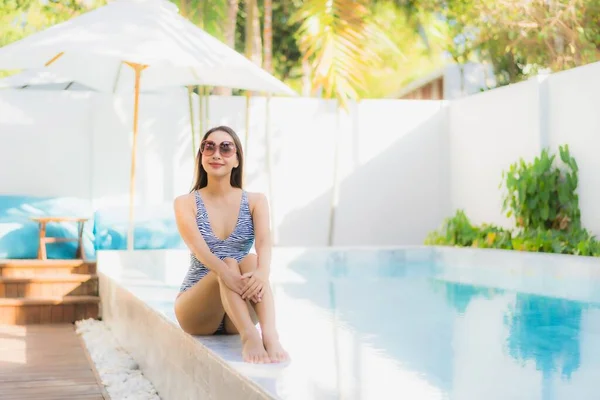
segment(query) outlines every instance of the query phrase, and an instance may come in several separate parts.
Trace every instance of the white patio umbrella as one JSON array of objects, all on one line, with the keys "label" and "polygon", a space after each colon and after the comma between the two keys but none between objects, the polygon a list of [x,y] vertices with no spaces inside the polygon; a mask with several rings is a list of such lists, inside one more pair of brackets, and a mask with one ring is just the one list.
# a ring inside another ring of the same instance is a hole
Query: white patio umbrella
[{"label": "white patio umbrella", "polygon": [[69,79],[59,76],[45,68],[41,68],[39,69],[32,69],[0,79],[0,89],[25,89],[58,91],[60,90],[83,91],[94,91],[96,90]]},{"label": "white patio umbrella", "polygon": [[133,139],[130,184],[130,220],[128,236],[128,248],[133,250],[133,233],[136,151],[138,126],[139,91],[142,84],[146,90],[176,86],[199,85],[221,86],[279,94],[297,95],[294,91],[240,54],[179,15],[175,5],[165,0],[116,0],[104,6],[0,48],[0,69],[26,69],[48,67],[53,73],[67,77],[83,85],[103,92],[134,91]]},{"label": "white patio umbrella", "polygon": [[[37,90],[60,91],[75,91],[96,92],[97,90],[81,84],[72,80],[67,77],[59,75],[55,72],[51,70],[51,67],[43,67],[41,68],[31,69],[0,79],[0,90],[4,89],[21,90]],[[195,137],[194,116],[192,105],[192,88],[188,85],[188,99],[192,137],[192,156],[195,157],[196,153]],[[156,90],[147,90],[143,85],[140,92],[156,92]],[[202,119],[202,108],[200,114],[200,123],[207,122]]]}]

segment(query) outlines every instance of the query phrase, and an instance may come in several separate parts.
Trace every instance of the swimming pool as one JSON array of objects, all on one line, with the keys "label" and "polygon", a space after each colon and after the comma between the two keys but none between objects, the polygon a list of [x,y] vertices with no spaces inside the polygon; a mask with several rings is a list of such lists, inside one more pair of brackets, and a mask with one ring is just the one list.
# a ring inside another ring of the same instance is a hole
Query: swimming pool
[{"label": "swimming pool", "polygon": [[[240,362],[238,338],[197,338],[200,342],[220,355],[234,368],[257,383],[272,397],[284,399],[545,399],[594,399],[600,373],[600,264],[594,259],[505,252],[422,248],[394,249],[340,249],[336,250],[276,249],[274,258],[272,283],[276,299],[278,324],[283,342],[293,358],[288,366],[253,366]],[[121,271],[121,284],[173,322],[172,301],[185,268],[176,265],[171,256],[168,268],[145,266]]]}]

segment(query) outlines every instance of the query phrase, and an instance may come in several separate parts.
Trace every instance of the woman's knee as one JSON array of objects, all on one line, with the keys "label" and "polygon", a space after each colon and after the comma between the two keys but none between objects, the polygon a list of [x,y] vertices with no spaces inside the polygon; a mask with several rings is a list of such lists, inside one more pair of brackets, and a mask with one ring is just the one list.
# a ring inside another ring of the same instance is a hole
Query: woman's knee
[{"label": "woman's knee", "polygon": [[240,261],[239,267],[242,273],[246,273],[251,272],[257,269],[258,262],[257,255],[255,254],[248,254],[245,258]]}]

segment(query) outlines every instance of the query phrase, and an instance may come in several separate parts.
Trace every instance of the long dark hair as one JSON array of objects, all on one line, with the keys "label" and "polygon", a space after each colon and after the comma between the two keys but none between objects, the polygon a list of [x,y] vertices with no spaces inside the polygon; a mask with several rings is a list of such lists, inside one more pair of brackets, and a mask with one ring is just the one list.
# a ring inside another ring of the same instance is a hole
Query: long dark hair
[{"label": "long dark hair", "polygon": [[[207,131],[202,139],[202,141],[206,140],[210,134],[216,131],[222,131],[230,135],[232,138],[236,148],[236,154],[238,159],[239,165],[231,171],[230,181],[231,187],[242,188],[243,168],[243,152],[241,142],[238,136],[233,129],[227,126],[218,126]],[[208,177],[206,172],[202,165],[202,155],[199,148],[196,158],[195,178],[195,182],[190,192],[206,187],[208,182]]]}]

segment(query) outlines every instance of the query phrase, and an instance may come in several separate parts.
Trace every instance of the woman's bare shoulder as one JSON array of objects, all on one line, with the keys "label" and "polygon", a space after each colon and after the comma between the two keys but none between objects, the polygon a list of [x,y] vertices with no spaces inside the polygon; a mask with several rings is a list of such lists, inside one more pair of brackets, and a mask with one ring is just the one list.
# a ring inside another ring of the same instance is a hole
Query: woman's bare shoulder
[{"label": "woman's bare shoulder", "polygon": [[266,204],[267,199],[264,193],[258,192],[247,192],[248,201],[251,209],[252,209],[259,204],[263,202],[265,202]]},{"label": "woman's bare shoulder", "polygon": [[177,196],[174,200],[174,207],[176,212],[178,211],[180,212],[186,210],[192,209],[193,210],[192,206],[193,207],[195,203],[195,197],[193,192],[189,193]]},{"label": "woman's bare shoulder", "polygon": [[264,193],[260,192],[247,192],[248,199],[250,202],[254,202],[266,200],[266,196]]}]

